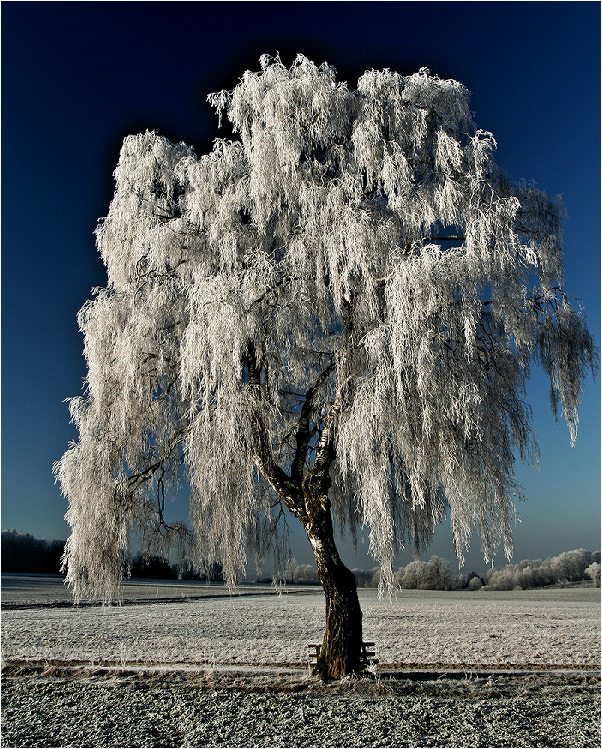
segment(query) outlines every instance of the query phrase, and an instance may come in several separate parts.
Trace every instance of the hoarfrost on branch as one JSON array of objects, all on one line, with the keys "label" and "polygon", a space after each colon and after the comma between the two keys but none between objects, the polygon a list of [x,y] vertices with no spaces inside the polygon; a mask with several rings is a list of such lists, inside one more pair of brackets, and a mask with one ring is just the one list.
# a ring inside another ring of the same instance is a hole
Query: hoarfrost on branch
[{"label": "hoarfrost on branch", "polygon": [[[234,90],[208,97],[221,115],[226,113],[239,140],[217,140],[210,154],[198,157],[192,149],[150,132],[125,139],[115,174],[116,190],[107,217],[98,224],[97,242],[109,279],[79,313],[88,370],[84,395],[69,404],[80,438],[54,467],[68,501],[67,576],[77,595],[112,596],[119,587],[131,530],[137,530],[150,545],[158,528],[164,540],[182,539],[198,560],[222,559],[228,580],[235,581],[244,570],[247,545],[263,556],[271,543],[282,550],[284,509],[304,518],[303,495],[296,490],[321,460],[333,483],[329,493],[334,520],[342,530],[368,526],[371,552],[381,564],[383,585],[392,583],[392,561],[403,543],[427,544],[448,507],[459,556],[477,528],[487,558],[501,541],[510,554],[514,498],[519,491],[514,475],[515,450],[523,459],[538,460],[523,388],[533,361],[549,374],[551,406],[562,411],[574,442],[585,371],[596,368],[596,353],[581,312],[573,310],[563,289],[561,246],[562,204],[531,186],[512,184],[494,163],[495,140],[473,124],[465,87],[422,71],[406,78],[388,70],[365,72],[354,91],[336,80],[334,69],[299,56],[290,68],[264,55],[259,73],[246,72]],[[164,521],[164,501],[185,474],[191,489],[191,533]]]}]

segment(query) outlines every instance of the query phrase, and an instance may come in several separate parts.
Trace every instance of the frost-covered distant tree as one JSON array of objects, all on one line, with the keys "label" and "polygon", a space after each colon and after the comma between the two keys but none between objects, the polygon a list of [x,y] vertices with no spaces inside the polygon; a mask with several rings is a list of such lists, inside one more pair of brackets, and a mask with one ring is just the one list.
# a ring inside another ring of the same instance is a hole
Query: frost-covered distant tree
[{"label": "frost-covered distant tree", "polygon": [[448,561],[437,556],[432,556],[427,565],[424,577],[419,587],[431,590],[453,590],[453,577],[450,564]]},{"label": "frost-covered distant tree", "polygon": [[427,563],[421,560],[414,560],[408,564],[405,568],[400,569],[395,575],[394,579],[401,589],[419,589],[421,586],[421,582],[425,575]]},{"label": "frost-covered distant tree", "polygon": [[576,582],[584,579],[588,566],[592,561],[594,555],[590,552],[582,549],[565,552],[545,560],[522,560],[519,566],[510,564],[502,568],[490,569],[487,574],[487,585],[497,590],[528,589],[550,585],[563,585],[569,582]]},{"label": "frost-covered distant tree", "polygon": [[470,577],[467,588],[468,587],[471,591],[476,591],[481,589],[482,585],[481,579],[477,576],[476,575],[471,577]]},{"label": "frost-covered distant tree", "polygon": [[319,584],[315,567],[308,564],[298,564],[296,559],[292,558],[288,560],[282,576],[285,583],[300,584]]},{"label": "frost-covered distant tree", "polygon": [[[381,586],[391,585],[393,557],[407,540],[424,548],[449,507],[458,555],[468,546],[474,526],[480,531],[486,558],[500,541],[511,551],[515,450],[525,459],[538,455],[522,390],[533,360],[550,376],[552,408],[560,407],[575,440],[583,379],[596,354],[581,314],[573,309],[562,287],[561,202],[527,185],[511,183],[495,164],[493,136],[474,127],[464,86],[422,71],[407,78],[389,70],[365,72],[354,91],[336,80],[334,69],[299,56],[290,68],[264,55],[259,72],[246,72],[234,89],[209,96],[211,103],[231,121],[237,140],[216,142],[211,153],[198,157],[192,149],[149,132],[125,139],[115,174],[116,191],[107,216],[97,227],[97,241],[109,280],[79,312],[88,369],[85,394],[69,406],[80,435],[55,468],[69,505],[67,519],[73,529],[66,550],[67,576],[77,595],[98,594],[110,597],[118,586],[131,528],[148,538],[153,528],[195,544],[197,558],[223,561],[225,577],[234,582],[244,568],[246,544],[263,556],[288,512],[301,522],[313,549],[326,599],[326,631],[316,671],[336,678],[359,668],[361,613],[353,574],[341,563],[332,528],[369,527],[371,551],[382,567]],[[185,471],[191,490],[191,534],[165,523],[164,498]]]},{"label": "frost-covered distant tree", "polygon": [[593,562],[586,568],[584,572],[588,576],[593,580],[595,587],[601,587],[601,565],[597,562]]},{"label": "frost-covered distant tree", "polygon": [[402,568],[395,573],[394,578],[395,583],[402,589],[443,590],[452,590],[454,582],[450,565],[448,561],[437,556],[432,556],[428,562],[417,560],[410,562],[406,567]]},{"label": "frost-covered distant tree", "polygon": [[558,581],[564,580],[570,582],[578,581],[583,579],[585,568],[592,562],[591,553],[583,549],[577,549],[570,551],[564,552],[557,556],[550,559],[550,565],[555,580]]},{"label": "frost-covered distant tree", "polygon": [[312,565],[306,564],[302,564],[295,566],[293,573],[293,582],[296,584],[305,584],[309,585],[314,584],[319,584],[319,579],[318,581],[316,570]]}]

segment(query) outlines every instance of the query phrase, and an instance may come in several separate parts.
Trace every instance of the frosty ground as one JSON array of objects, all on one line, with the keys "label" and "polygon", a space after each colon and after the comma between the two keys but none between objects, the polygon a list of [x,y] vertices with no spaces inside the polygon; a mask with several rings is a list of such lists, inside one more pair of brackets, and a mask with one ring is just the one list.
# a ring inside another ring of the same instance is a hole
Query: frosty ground
[{"label": "frosty ground", "polygon": [[222,587],[187,584],[129,583],[122,607],[69,606],[60,582],[2,575],[2,738],[5,746],[591,746],[599,746],[600,591],[590,587],[506,592],[458,592],[404,591],[391,601],[378,599],[374,590],[360,590],[365,640],[374,641],[380,662],[376,678],[324,685],[308,677],[306,644],[320,641],[324,623],[323,598],[319,589],[291,588],[279,595],[269,588],[248,586],[232,596]]}]

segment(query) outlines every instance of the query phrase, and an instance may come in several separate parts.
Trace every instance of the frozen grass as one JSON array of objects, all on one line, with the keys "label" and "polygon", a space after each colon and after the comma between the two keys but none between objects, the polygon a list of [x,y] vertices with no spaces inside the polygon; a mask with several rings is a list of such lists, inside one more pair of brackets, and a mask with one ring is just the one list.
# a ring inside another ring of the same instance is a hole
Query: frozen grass
[{"label": "frozen grass", "polygon": [[[200,663],[212,665],[306,665],[307,643],[321,641],[324,623],[323,594],[297,589],[280,596],[267,592],[254,595],[224,595],[224,588],[214,589],[202,586],[199,592],[207,598],[154,603],[151,596],[144,602],[107,608],[97,607],[30,608],[3,611],[2,620],[2,651],[4,661],[72,661],[88,663]],[[364,615],[364,639],[374,641],[382,667],[408,665],[509,665],[600,666],[600,591],[591,587],[546,590],[502,592],[459,592],[405,591],[391,602],[378,600],[374,590],[359,591]]]},{"label": "frozen grass", "polygon": [[[2,603],[24,605],[45,604],[43,605],[72,603],[72,593],[61,575],[48,575],[20,573],[6,573],[1,576]],[[229,595],[228,589],[222,584],[208,584],[197,581],[165,580],[156,580],[132,578],[125,580],[123,587],[123,597],[125,601],[140,600],[144,601],[171,598],[178,600],[188,597],[199,597],[207,595]],[[242,586],[241,591],[248,590],[247,586]],[[257,586],[253,586],[253,590],[257,591]]]},{"label": "frozen grass", "polygon": [[[2,698],[3,745],[8,746],[516,746],[600,747],[599,676],[593,673],[501,672],[492,675],[437,673],[435,678],[354,679],[326,685],[299,672],[267,667],[281,663],[305,667],[306,643],[320,641],[325,618],[321,591],[296,588],[281,596],[255,585],[231,597],[223,587],[135,582],[127,583],[125,594],[127,605],[110,607],[67,607],[59,581],[7,585],[3,575],[2,651],[8,667],[3,673]],[[383,666],[482,665],[493,669],[509,665],[600,667],[600,591],[588,586],[561,590],[452,592],[407,591],[391,602],[378,600],[374,590],[361,590],[365,640],[374,640]],[[87,668],[92,663],[124,665],[124,669]]]}]

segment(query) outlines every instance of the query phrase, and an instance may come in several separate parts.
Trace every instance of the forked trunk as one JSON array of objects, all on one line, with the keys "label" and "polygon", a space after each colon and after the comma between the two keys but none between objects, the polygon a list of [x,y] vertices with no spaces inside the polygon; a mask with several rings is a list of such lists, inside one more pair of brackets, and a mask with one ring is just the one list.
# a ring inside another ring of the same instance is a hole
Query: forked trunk
[{"label": "forked trunk", "polygon": [[355,576],[343,563],[336,548],[328,499],[322,498],[323,502],[317,503],[305,528],[316,559],[318,576],[324,588],[326,609],[326,622],[324,638],[313,673],[325,679],[338,679],[344,676],[361,673],[362,614],[357,593]]}]

